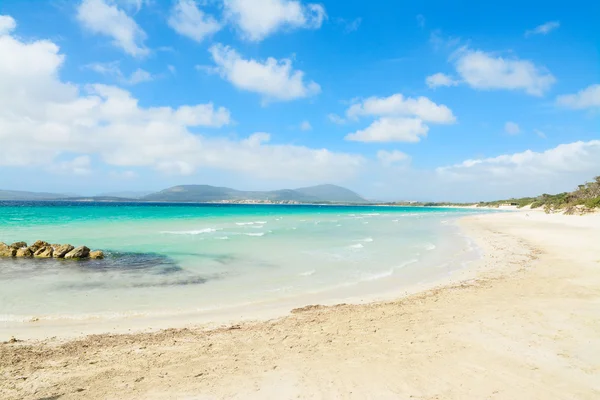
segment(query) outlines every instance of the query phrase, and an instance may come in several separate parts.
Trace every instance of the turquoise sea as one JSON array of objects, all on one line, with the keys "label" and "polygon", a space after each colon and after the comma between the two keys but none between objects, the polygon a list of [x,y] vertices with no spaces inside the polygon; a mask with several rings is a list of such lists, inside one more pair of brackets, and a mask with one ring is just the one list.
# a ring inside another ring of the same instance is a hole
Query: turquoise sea
[{"label": "turquoise sea", "polygon": [[399,291],[405,286],[447,276],[477,257],[477,250],[454,224],[458,217],[485,211],[437,208],[359,206],[307,206],[125,203],[0,202],[0,242],[45,240],[52,243],[67,243],[105,250],[106,260],[92,261],[17,259],[0,259],[0,322],[24,322],[33,320],[114,319],[153,315],[199,313],[255,304],[275,304],[305,296],[343,300],[344,296],[370,296],[382,291]]}]

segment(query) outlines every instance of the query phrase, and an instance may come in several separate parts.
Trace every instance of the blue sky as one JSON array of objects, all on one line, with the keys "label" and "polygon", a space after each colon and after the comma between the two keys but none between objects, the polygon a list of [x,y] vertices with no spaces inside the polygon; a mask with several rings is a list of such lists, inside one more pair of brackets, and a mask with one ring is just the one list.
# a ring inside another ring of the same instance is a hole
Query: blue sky
[{"label": "blue sky", "polygon": [[600,137],[598,120],[600,108],[599,3],[591,1],[557,2],[523,2],[435,1],[413,2],[366,1],[216,0],[195,1],[124,0],[42,1],[3,0],[0,11],[0,188],[91,194],[127,190],[156,190],[178,184],[203,183],[247,189],[268,189],[326,183],[339,183],[373,199],[476,200],[568,190],[600,173]]}]

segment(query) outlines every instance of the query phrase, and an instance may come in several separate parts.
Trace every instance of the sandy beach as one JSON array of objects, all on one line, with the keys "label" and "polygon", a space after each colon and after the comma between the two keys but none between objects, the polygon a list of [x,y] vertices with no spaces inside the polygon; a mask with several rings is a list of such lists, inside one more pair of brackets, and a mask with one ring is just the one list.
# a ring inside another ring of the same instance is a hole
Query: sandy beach
[{"label": "sandy beach", "polygon": [[96,335],[74,340],[55,338],[38,341],[22,341],[0,344],[0,399],[294,399],[600,399],[600,215],[576,216],[549,215],[539,212],[516,212],[471,216],[460,221],[461,227],[481,248],[485,255],[449,283],[398,300],[361,305],[311,306],[294,310],[289,316],[268,321],[244,322],[217,329],[194,328],[125,335]]}]

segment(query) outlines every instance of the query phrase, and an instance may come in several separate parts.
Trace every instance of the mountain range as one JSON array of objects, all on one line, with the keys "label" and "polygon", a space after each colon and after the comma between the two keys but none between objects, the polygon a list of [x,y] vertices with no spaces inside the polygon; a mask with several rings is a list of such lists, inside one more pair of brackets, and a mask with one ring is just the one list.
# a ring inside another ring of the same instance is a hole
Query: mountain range
[{"label": "mountain range", "polygon": [[153,193],[142,195],[138,192],[109,193],[96,196],[87,197],[60,194],[0,190],[0,200],[82,200],[145,201],[168,202],[204,202],[241,201],[245,200],[256,201],[290,202],[309,203],[329,202],[340,203],[364,203],[368,201],[351,190],[336,185],[327,184],[295,189],[285,189],[270,191],[243,191],[225,187],[218,187],[207,185],[186,185],[176,186]]}]

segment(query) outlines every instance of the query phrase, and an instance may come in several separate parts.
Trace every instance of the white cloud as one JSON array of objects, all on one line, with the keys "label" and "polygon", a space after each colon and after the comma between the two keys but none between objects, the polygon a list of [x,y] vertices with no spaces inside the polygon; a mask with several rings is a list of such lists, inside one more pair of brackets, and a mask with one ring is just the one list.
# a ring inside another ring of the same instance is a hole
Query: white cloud
[{"label": "white cloud", "polygon": [[347,109],[346,114],[349,118],[355,119],[360,116],[412,116],[417,117],[427,122],[445,124],[455,123],[456,119],[451,110],[446,105],[438,105],[426,97],[410,98],[406,98],[401,94],[395,94],[388,97],[370,97],[352,105]]},{"label": "white cloud", "polygon": [[422,136],[426,136],[429,129],[419,118],[390,118],[384,117],[375,121],[369,126],[363,130],[359,130],[353,133],[348,134],[345,138],[346,140],[364,142],[419,142]]},{"label": "white cloud", "polygon": [[52,172],[59,173],[77,175],[88,175],[92,173],[91,166],[91,160],[89,156],[86,155],[82,156],[78,156],[68,161],[64,161],[50,165],[50,169]]},{"label": "white cloud", "polygon": [[84,28],[92,33],[110,37],[114,46],[121,48],[126,53],[135,57],[141,57],[149,54],[149,50],[145,45],[146,34],[133,19],[115,5],[111,5],[104,0],[82,0],[77,9],[77,19]]},{"label": "white cloud", "polygon": [[325,9],[322,5],[309,3],[305,5],[300,1],[294,0],[224,0],[225,12],[226,17],[236,25],[246,39],[253,41],[260,41],[271,34],[283,29],[293,29],[297,28],[316,29],[320,28],[323,22],[327,17]]},{"label": "white cloud", "polygon": [[305,81],[304,72],[299,70],[293,70],[291,59],[284,59],[278,60],[271,57],[263,61],[242,58],[235,50],[227,46],[218,44],[210,47],[210,53],[217,66],[220,76],[228,81],[238,88],[244,90],[261,94],[265,102],[274,101],[287,101],[317,95],[320,91],[320,86],[312,81]]},{"label": "white cloud", "polygon": [[177,71],[175,66],[171,65],[166,66],[171,74],[176,75]]},{"label": "white cloud", "polygon": [[540,34],[545,35],[556,29],[560,27],[560,22],[558,21],[549,21],[531,30],[527,30],[525,33],[526,38],[527,37],[533,35]]},{"label": "white cloud", "polygon": [[438,73],[431,75],[426,78],[426,83],[430,88],[434,88],[442,86],[456,86],[459,82],[453,79],[447,75],[442,73]]},{"label": "white cloud", "polygon": [[305,120],[300,125],[300,129],[303,131],[308,131],[312,130],[312,126],[309,121]]},{"label": "white cloud", "polygon": [[338,19],[336,21],[344,26],[344,33],[348,34],[358,30],[362,22],[362,18],[359,17],[352,20],[347,20],[342,18]]},{"label": "white cloud", "polygon": [[511,135],[515,135],[519,133],[520,133],[520,128],[518,124],[510,121],[508,121],[507,123],[506,121],[504,128],[505,132]]},{"label": "white cloud", "polygon": [[546,134],[542,131],[537,129],[534,129],[533,132],[539,137],[543,139],[545,139],[547,138]]},{"label": "white cloud", "polygon": [[178,33],[194,40],[200,42],[209,36],[217,32],[221,29],[221,24],[212,16],[202,11],[194,0],[177,0],[173,6],[170,16],[167,23]]},{"label": "white cloud", "polygon": [[346,120],[338,115],[333,113],[331,113],[327,115],[327,117],[329,120],[331,122],[338,125],[342,125],[346,123]]},{"label": "white cloud", "polygon": [[506,183],[536,179],[548,180],[555,176],[567,174],[578,174],[587,179],[597,175],[600,165],[600,139],[587,142],[580,141],[568,144],[563,144],[543,152],[534,152],[530,150],[519,153],[497,156],[497,157],[467,160],[459,164],[438,168],[437,172],[456,179],[464,180],[483,179],[489,181],[496,181],[507,180]]},{"label": "white cloud", "polygon": [[45,40],[25,41],[9,35],[0,36],[0,115],[0,166],[32,166],[58,168],[66,157],[72,157],[69,166],[76,172],[84,172],[86,161],[92,158],[100,164],[125,169],[144,167],[171,173],[189,173],[205,168],[224,170],[266,179],[304,180],[312,182],[337,181],[354,176],[366,162],[362,156],[286,144],[271,144],[269,135],[260,133],[241,140],[202,135],[198,128],[220,127],[230,123],[231,119],[229,110],[210,104],[185,105],[178,107],[142,107],[130,92],[114,86],[93,84],[82,87],[61,81],[59,72],[65,58],[54,43]]},{"label": "white cloud", "polygon": [[139,68],[132,72],[130,76],[126,77],[121,71],[118,60],[113,62],[103,63],[93,63],[86,66],[88,68],[103,75],[115,77],[114,78],[118,81],[124,84],[133,85],[154,80],[155,76],[143,69]]},{"label": "white cloud", "polygon": [[419,27],[424,29],[426,21],[425,17],[421,14],[418,14],[416,17],[417,22]]},{"label": "white cloud", "polygon": [[531,95],[540,96],[547,92],[556,81],[553,75],[543,68],[535,66],[531,61],[514,58],[508,59],[497,57],[485,52],[477,50],[463,49],[456,53],[456,69],[463,81],[473,88],[484,90],[502,89],[507,90],[522,90]]},{"label": "white cloud", "polygon": [[4,35],[12,32],[16,27],[16,22],[11,16],[5,15],[0,15],[0,35]]},{"label": "white cloud", "polygon": [[405,164],[410,161],[410,156],[402,152],[397,150],[389,151],[380,150],[377,154],[377,158],[383,166],[387,167],[392,166],[398,164]]},{"label": "white cloud", "polygon": [[593,84],[575,94],[571,94],[558,96],[556,101],[559,106],[575,109],[600,108],[600,84]]}]

